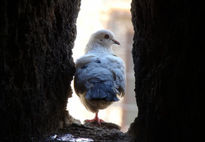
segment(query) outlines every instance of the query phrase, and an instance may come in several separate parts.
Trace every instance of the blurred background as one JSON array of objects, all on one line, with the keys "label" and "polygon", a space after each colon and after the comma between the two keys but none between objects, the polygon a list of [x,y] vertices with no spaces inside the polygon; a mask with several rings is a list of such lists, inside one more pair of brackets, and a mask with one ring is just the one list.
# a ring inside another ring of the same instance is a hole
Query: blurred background
[{"label": "blurred background", "polygon": [[[133,40],[132,42],[134,32],[131,21],[131,16],[130,9],[131,5],[131,0],[81,0],[81,8],[78,16],[77,23],[77,35],[74,48],[73,49],[73,55],[74,61],[84,54],[84,49],[89,39],[90,35],[98,30],[103,29],[108,29],[112,31],[116,35],[116,39],[120,42],[121,46],[113,46],[114,53],[119,56],[125,61],[126,67],[126,92],[125,97],[121,98],[119,102],[114,103],[106,109],[99,111],[99,117],[105,121],[114,123],[120,125],[123,132],[126,132],[129,126],[134,120],[138,114],[134,91],[134,75],[132,57],[132,46]],[[70,97],[68,101],[67,110],[69,107],[69,113],[75,118],[81,121],[82,124],[85,119],[93,119],[95,115],[87,110],[82,104],[73,89],[73,94],[71,99]]]}]

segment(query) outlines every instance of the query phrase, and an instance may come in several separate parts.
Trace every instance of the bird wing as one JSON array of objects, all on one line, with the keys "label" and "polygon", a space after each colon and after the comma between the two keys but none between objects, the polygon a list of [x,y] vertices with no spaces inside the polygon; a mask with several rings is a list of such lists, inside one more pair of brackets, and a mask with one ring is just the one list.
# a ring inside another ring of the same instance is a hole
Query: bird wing
[{"label": "bird wing", "polygon": [[96,58],[96,56],[91,54],[86,54],[88,55],[85,55],[80,58],[76,61],[76,67],[77,69],[82,67],[87,64],[95,60]]},{"label": "bird wing", "polygon": [[124,63],[122,59],[116,56],[111,54],[111,55],[106,56],[103,60],[105,60],[104,63],[106,68],[111,72],[112,72],[112,73],[114,80],[114,81],[119,92],[118,95],[123,96],[125,95],[125,67]]},{"label": "bird wing", "polygon": [[124,64],[122,60],[120,58],[110,54],[109,55],[105,55],[101,57],[95,55],[89,54],[91,55],[86,55],[77,60],[76,65],[76,71],[74,81],[74,87],[77,94],[86,94],[86,98],[89,99],[104,99],[110,101],[116,101],[119,99],[115,96],[118,95],[124,95],[125,91],[125,81]]}]

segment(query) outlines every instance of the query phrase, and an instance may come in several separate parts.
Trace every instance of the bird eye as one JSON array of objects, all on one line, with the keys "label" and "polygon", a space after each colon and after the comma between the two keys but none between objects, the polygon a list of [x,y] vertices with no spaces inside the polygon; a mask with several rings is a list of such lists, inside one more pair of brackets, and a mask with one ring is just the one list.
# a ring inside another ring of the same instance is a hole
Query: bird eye
[{"label": "bird eye", "polygon": [[109,39],[109,35],[107,34],[105,34],[104,38],[107,39]]}]

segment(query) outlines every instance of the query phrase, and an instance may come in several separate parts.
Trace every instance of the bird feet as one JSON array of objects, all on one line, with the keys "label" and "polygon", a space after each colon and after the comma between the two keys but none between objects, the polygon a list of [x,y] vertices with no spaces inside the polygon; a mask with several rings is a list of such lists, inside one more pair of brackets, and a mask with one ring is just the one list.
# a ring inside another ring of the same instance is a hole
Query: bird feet
[{"label": "bird feet", "polygon": [[85,120],[85,122],[90,123],[95,122],[99,124],[100,126],[103,121],[104,123],[104,120],[98,118],[98,113],[96,113],[96,115],[94,119],[89,120]]},{"label": "bird feet", "polygon": [[100,126],[103,121],[104,123],[104,120],[97,118],[98,119],[95,118],[90,120],[85,120],[85,122],[90,123],[95,122],[99,124]]}]

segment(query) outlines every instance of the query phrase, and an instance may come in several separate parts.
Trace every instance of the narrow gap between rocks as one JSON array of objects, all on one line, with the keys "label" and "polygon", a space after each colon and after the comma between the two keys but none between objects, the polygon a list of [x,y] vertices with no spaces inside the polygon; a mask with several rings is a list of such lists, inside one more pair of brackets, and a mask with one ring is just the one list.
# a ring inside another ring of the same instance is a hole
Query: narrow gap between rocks
[{"label": "narrow gap between rocks", "polygon": [[87,0],[82,0],[81,3],[81,8],[79,12],[76,27],[77,25],[77,34],[73,51],[73,57],[74,61],[84,54],[84,49],[88,41],[91,34],[100,29],[108,29],[115,33],[117,40],[120,41],[120,47],[113,47],[114,52],[123,59],[126,65],[126,92],[125,97],[118,102],[113,104],[104,110],[100,110],[99,115],[106,123],[104,123],[100,126],[96,124],[90,124],[88,123],[84,124],[84,119],[92,119],[95,115],[87,110],[80,101],[79,97],[75,93],[73,86],[73,81],[71,84],[73,92],[72,96],[68,100],[67,109],[69,113],[73,118],[72,119],[74,123],[63,129],[57,134],[53,134],[52,137],[54,140],[61,139],[67,139],[69,140],[77,138],[82,139],[86,141],[111,140],[124,141],[128,141],[129,137],[126,133],[130,125],[134,120],[137,116],[138,111],[135,98],[134,87],[134,83],[135,83],[133,66],[132,53],[132,41],[134,32],[132,26],[130,8],[131,4],[131,0],[108,1],[106,0],[97,1]]}]

